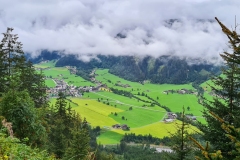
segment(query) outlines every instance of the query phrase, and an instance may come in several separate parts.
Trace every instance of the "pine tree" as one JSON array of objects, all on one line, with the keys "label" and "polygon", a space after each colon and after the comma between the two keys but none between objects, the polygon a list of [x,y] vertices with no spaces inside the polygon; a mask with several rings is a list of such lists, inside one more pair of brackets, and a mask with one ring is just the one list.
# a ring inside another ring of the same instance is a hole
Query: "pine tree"
[{"label": "pine tree", "polygon": [[4,36],[0,44],[0,60],[1,66],[0,64],[1,70],[2,75],[1,73],[2,78],[1,81],[1,88],[3,91],[6,87],[8,80],[9,82],[10,77],[16,73],[17,73],[16,68],[20,69],[23,65],[25,61],[24,53],[22,50],[22,43],[17,41],[18,37],[16,34],[12,34],[13,29],[11,28],[7,28],[7,32],[2,34],[4,35]]},{"label": "pine tree", "polygon": [[210,142],[210,144],[214,146],[216,150],[221,150],[223,157],[227,159],[232,159],[235,157],[228,153],[234,149],[234,147],[229,138],[225,134],[220,122],[209,113],[212,112],[221,117],[230,124],[237,128],[240,127],[240,120],[239,122],[240,114],[239,106],[240,104],[240,98],[239,94],[240,84],[240,70],[239,66],[240,62],[240,48],[239,44],[240,42],[239,35],[237,35],[236,31],[231,31],[216,18],[222,29],[222,30],[229,40],[230,47],[233,53],[225,52],[220,55],[225,63],[225,67],[222,70],[222,75],[215,77],[212,80],[215,86],[211,86],[212,90],[214,94],[214,98],[212,102],[206,99],[204,100],[203,104],[205,108],[203,115],[208,123],[199,125],[200,130],[204,133],[205,140]]},{"label": "pine tree", "polygon": [[48,101],[46,92],[47,86],[46,87],[45,82],[44,75],[41,73],[37,73],[32,63],[28,61],[28,62],[26,61],[23,65],[21,70],[19,71],[20,75],[21,84],[19,90],[22,90],[27,89],[35,104],[35,107],[39,108],[40,107],[46,107],[47,105],[47,101]]},{"label": "pine tree", "polygon": [[21,140],[25,139],[23,138],[27,138],[30,140],[26,143],[32,145],[39,146],[43,146],[46,141],[46,132],[45,128],[41,123],[37,110],[34,106],[34,103],[26,90],[22,91],[16,91],[12,89],[5,93],[0,103],[0,115],[4,117],[10,122],[12,122],[13,132],[14,130],[14,135]]},{"label": "pine tree", "polygon": [[49,142],[50,144],[49,151],[53,153],[59,158],[64,158],[69,159],[73,157],[75,157],[72,159],[82,159],[82,158],[87,156],[88,151],[89,147],[89,133],[87,127],[87,123],[85,119],[82,123],[80,116],[77,113],[72,110],[70,105],[67,106],[67,100],[64,94],[63,93],[59,93],[59,97],[58,97],[54,107],[49,117],[49,122],[51,126],[51,129],[49,135]]},{"label": "pine tree", "polygon": [[187,119],[185,115],[185,110],[183,106],[182,119],[183,120],[179,123],[176,123],[176,129],[177,129],[176,133],[170,133],[172,143],[171,148],[173,151],[173,153],[168,154],[170,159],[173,160],[192,160],[193,158],[193,144],[191,140],[188,138],[192,135],[189,132],[189,124],[185,121],[187,121]]},{"label": "pine tree", "polygon": [[34,101],[35,103],[35,107],[47,106],[45,105],[47,104],[46,87],[43,75],[36,72],[32,64],[32,63],[26,61],[23,50],[22,49],[22,45],[21,43],[16,40],[18,40],[18,36],[16,34],[12,34],[13,29],[11,28],[7,28],[7,32],[2,34],[4,35],[4,36],[0,44],[0,93],[7,92],[9,88],[11,81],[12,77],[17,77],[19,78],[18,85],[18,91],[22,91],[26,89],[29,93],[29,94]]},{"label": "pine tree", "polygon": [[90,139],[89,135],[88,128],[87,124],[83,122],[82,124],[80,117],[78,116],[80,115],[76,115],[75,119],[74,117],[75,124],[73,128],[71,130],[72,137],[70,145],[69,144],[68,149],[66,152],[66,156],[64,156],[68,159],[72,159],[71,158],[76,160],[80,160],[85,159],[88,155],[90,150],[89,143]]}]

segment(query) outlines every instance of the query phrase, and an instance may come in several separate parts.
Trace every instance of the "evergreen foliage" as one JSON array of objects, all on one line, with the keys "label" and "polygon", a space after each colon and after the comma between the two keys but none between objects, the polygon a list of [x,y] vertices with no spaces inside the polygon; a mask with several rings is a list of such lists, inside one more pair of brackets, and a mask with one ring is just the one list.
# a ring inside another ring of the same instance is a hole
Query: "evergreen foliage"
[{"label": "evergreen foliage", "polygon": [[[96,135],[88,125],[86,120],[82,121],[79,115],[72,110],[70,105],[67,106],[66,98],[63,93],[60,93],[56,103],[52,108],[49,108],[46,92],[46,87],[43,75],[37,73],[32,64],[26,60],[20,42],[17,42],[18,36],[12,34],[13,28],[8,28],[0,44],[0,91],[1,95],[0,106],[0,115],[4,126],[8,127],[9,137],[7,137],[1,129],[0,134],[0,159],[53,159],[57,158],[66,159],[93,159],[94,153],[90,154],[91,149],[89,143],[90,141],[89,132],[91,132],[92,140],[91,144],[96,146]],[[49,156],[49,153],[56,155],[54,156]],[[32,149],[31,147],[36,147],[36,149]]]},{"label": "evergreen foliage", "polygon": [[157,58],[155,58],[148,56],[141,59],[136,57],[130,56],[119,56],[117,57],[113,56],[109,56],[97,55],[96,59],[92,59],[88,62],[84,62],[77,59],[77,57],[72,55],[63,57],[57,61],[56,66],[59,67],[70,65],[71,66],[76,66],[78,69],[78,75],[82,76],[84,79],[88,80],[90,79],[89,72],[95,68],[105,68],[109,69],[109,72],[120,77],[131,81],[142,82],[145,80],[149,80],[153,83],[161,83],[181,84],[193,82],[200,84],[208,79],[212,73],[216,74],[220,73],[219,67],[212,64],[208,64],[203,62],[202,64],[193,64],[192,62],[185,59],[180,59],[176,57],[164,56]]},{"label": "evergreen foliage", "polygon": [[37,110],[34,106],[34,103],[26,90],[22,91],[9,90],[3,97],[0,104],[0,114],[5,117],[8,121],[12,122],[13,126],[14,135],[21,140],[28,137],[29,141],[26,143],[33,145],[44,145],[46,136],[46,132],[45,127],[41,124],[39,115],[38,114]]},{"label": "evergreen foliage", "polygon": [[52,127],[50,128],[49,139],[50,146],[49,149],[50,152],[55,154],[57,158],[61,158],[68,159],[74,157],[74,159],[83,159],[86,157],[89,150],[89,133],[87,129],[87,124],[86,120],[82,122],[78,114],[77,114],[72,110],[70,104],[68,107],[67,104],[66,98],[63,93],[59,93],[59,97],[58,97],[54,107],[51,112],[49,118],[49,123]]},{"label": "evergreen foliage", "polygon": [[32,149],[31,147],[25,144],[21,143],[21,142],[19,139],[8,136],[3,132],[5,132],[5,128],[4,128],[0,130],[0,159],[3,160],[12,160],[10,159],[23,160],[25,159],[30,160],[37,160],[35,159],[44,160],[53,160],[56,158],[53,156],[49,156],[49,155],[46,150],[41,150],[37,148]]},{"label": "evergreen foliage", "polygon": [[6,33],[3,33],[4,36],[0,44],[0,93],[7,92],[11,85],[12,80],[17,78],[19,80],[13,82],[17,83],[15,90],[21,91],[25,89],[29,92],[29,94],[35,103],[35,107],[39,107],[45,104],[46,104],[47,99],[46,94],[46,88],[43,77],[42,75],[37,73],[33,67],[32,63],[26,61],[23,50],[22,49],[22,45],[21,43],[17,41],[18,37],[17,35],[13,34],[12,33],[13,29],[12,28],[8,28]]},{"label": "evergreen foliage", "polygon": [[170,132],[171,136],[170,138],[172,143],[171,146],[172,151],[173,149],[173,154],[168,154],[170,159],[173,160],[191,160],[194,158],[193,153],[193,144],[191,140],[189,138],[191,134],[189,132],[189,124],[185,121],[187,121],[187,117],[185,115],[185,111],[183,106],[183,111],[181,117],[182,115],[182,120],[180,124],[176,124],[176,129],[177,129],[176,133],[171,133]]},{"label": "evergreen foliage", "polygon": [[231,154],[231,151],[235,150],[235,146],[234,146],[229,138],[224,134],[225,132],[221,125],[221,123],[214,117],[209,113],[213,113],[220,117],[229,124],[236,128],[240,128],[240,112],[239,107],[240,99],[239,95],[240,81],[240,71],[239,67],[240,61],[239,54],[240,56],[240,45],[239,47],[240,40],[238,35],[235,30],[231,31],[216,18],[224,33],[228,37],[229,41],[230,48],[232,49],[232,53],[226,52],[220,54],[223,59],[225,63],[226,67],[222,69],[222,75],[212,78],[214,85],[215,86],[211,86],[212,90],[215,94],[213,102],[205,99],[203,104],[205,107],[205,111],[202,113],[208,123],[206,125],[202,124],[199,125],[200,129],[204,134],[204,138],[208,141],[213,145],[215,150],[220,150],[222,153],[224,159],[234,159],[235,155]]}]

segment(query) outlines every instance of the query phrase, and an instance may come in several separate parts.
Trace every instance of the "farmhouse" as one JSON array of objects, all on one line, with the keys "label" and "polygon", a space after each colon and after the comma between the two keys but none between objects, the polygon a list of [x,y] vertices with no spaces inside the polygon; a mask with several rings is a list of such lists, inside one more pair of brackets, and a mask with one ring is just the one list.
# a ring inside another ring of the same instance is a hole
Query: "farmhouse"
[{"label": "farmhouse", "polygon": [[174,119],[165,119],[164,121],[165,123],[169,123],[174,121]]},{"label": "farmhouse", "polygon": [[187,119],[194,121],[196,121],[196,117],[194,116],[186,115]]},{"label": "farmhouse", "polygon": [[127,126],[127,124],[124,124],[121,126],[122,130],[129,130],[130,128],[131,127]]},{"label": "farmhouse", "polygon": [[177,117],[178,116],[174,113],[170,112],[168,112],[168,119],[176,119]]},{"label": "farmhouse", "polygon": [[119,129],[121,128],[121,125],[117,124],[113,125],[112,124],[112,128]]},{"label": "farmhouse", "polygon": [[114,124],[116,125],[112,125],[112,128],[125,130],[129,130],[130,128],[130,127],[126,125],[128,124],[119,125],[121,124]]}]

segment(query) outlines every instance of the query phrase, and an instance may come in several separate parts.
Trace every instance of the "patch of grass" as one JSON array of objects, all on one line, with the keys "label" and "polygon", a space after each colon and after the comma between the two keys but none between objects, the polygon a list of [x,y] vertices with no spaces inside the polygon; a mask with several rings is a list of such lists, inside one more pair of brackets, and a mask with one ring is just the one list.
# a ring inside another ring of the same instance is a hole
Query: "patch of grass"
[{"label": "patch of grass", "polygon": [[101,133],[99,137],[97,138],[97,142],[101,144],[116,144],[120,143],[121,138],[122,140],[123,134],[118,133],[113,131],[107,131],[102,133]]},{"label": "patch of grass", "polygon": [[54,88],[56,86],[55,82],[51,79],[46,79],[45,82],[48,87]]},{"label": "patch of grass", "polygon": [[46,69],[48,70],[43,70],[43,74],[48,77],[51,78],[55,78],[63,80],[69,84],[72,84],[76,86],[95,86],[95,84],[89,81],[87,81],[81,77],[74,74],[71,74],[69,70],[65,67],[53,67],[55,68]]},{"label": "patch of grass", "polygon": [[110,127],[114,124],[115,124],[119,123],[107,115],[110,115],[112,111],[113,113],[118,112],[122,112],[122,110],[118,108],[116,108],[100,103],[95,100],[75,98],[72,98],[72,102],[77,103],[78,105],[78,107],[73,108],[75,111],[79,113],[82,118],[86,118],[88,122],[90,122],[92,126],[98,126],[102,127],[106,126]]},{"label": "patch of grass", "polygon": [[51,60],[53,61],[49,61],[44,63],[35,64],[33,65],[37,68],[42,68],[55,67],[56,61],[57,60]]},{"label": "patch of grass", "polygon": [[[163,92],[167,90],[177,90],[182,89],[195,90],[195,88],[193,88],[191,84],[173,85],[175,84],[160,84],[162,85],[148,83],[143,85],[137,82],[131,82],[123,79],[117,76],[110,74],[107,69],[103,69],[105,70],[98,70],[95,72],[99,75],[95,78],[104,82],[102,83],[106,83],[109,86],[123,90],[126,90],[131,92],[136,95],[139,93],[142,94],[142,91],[145,95],[146,94],[155,100],[156,100],[162,105],[166,106],[171,109],[172,112],[181,112],[183,105],[186,109],[186,114],[192,113],[196,116],[201,116],[202,114],[203,107],[202,105],[198,103],[198,99],[196,95],[191,94],[187,94],[169,93],[168,95],[164,93]],[[128,84],[132,87],[128,88],[125,88],[113,85],[118,82],[119,81],[123,84]],[[188,105],[190,108],[189,112],[187,109]],[[147,100],[147,98],[141,97],[139,98],[144,98],[144,100]],[[110,84],[108,80],[112,80]],[[110,93],[108,93],[106,91],[105,95]],[[133,100],[129,99],[131,100],[129,101],[135,101]],[[128,103],[132,103],[134,102],[130,102]]]},{"label": "patch of grass", "polygon": [[[139,127],[151,124],[162,120],[164,115],[167,113],[165,112],[161,112],[157,111],[138,108],[133,108],[133,110],[127,110],[123,112],[118,113],[118,115],[117,116],[113,115],[110,115],[111,119],[112,118],[120,124],[126,124],[132,128]],[[124,117],[124,119],[121,118]]]},{"label": "patch of grass", "polygon": [[[157,106],[153,107],[143,107],[144,103],[135,99],[131,99],[127,97],[119,95],[117,95],[111,92],[100,92],[96,93],[85,93],[84,96],[89,98],[99,98],[101,103],[109,104],[109,106],[113,106],[113,107],[121,109],[122,111],[117,114],[117,116],[113,114],[108,115],[113,119],[120,124],[126,124],[131,127],[138,127],[146,125],[162,120],[162,119],[166,113],[166,111],[162,108]],[[132,110],[128,110],[131,108],[132,106]],[[98,97],[102,97],[104,98],[100,98]]]},{"label": "patch of grass", "polygon": [[[154,137],[162,138],[166,136],[170,136],[170,133],[174,133],[175,132],[177,127],[176,125],[181,123],[180,121],[176,120],[175,122],[169,123],[158,122],[148,125],[136,128],[131,128],[130,131],[124,131],[120,129],[113,129],[109,131],[107,131],[101,134],[98,138],[98,142],[101,142],[101,144],[113,144],[120,143],[119,140],[127,133],[134,133],[137,135],[141,134],[142,135],[147,135],[151,134]],[[199,130],[195,127],[193,126],[189,126],[191,127],[187,130],[191,133],[199,132]],[[112,137],[108,140],[108,136]]]}]

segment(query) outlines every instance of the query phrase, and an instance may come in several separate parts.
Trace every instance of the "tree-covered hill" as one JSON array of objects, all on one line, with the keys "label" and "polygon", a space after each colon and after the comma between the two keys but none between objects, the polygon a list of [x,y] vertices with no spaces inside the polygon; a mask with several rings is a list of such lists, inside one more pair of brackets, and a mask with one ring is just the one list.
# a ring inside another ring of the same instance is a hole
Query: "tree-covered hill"
[{"label": "tree-covered hill", "polygon": [[140,81],[149,80],[153,83],[161,83],[182,84],[191,82],[195,82],[199,83],[205,81],[209,78],[211,74],[218,74],[220,71],[220,67],[215,65],[206,63],[195,64],[189,63],[192,61],[181,58],[168,56],[163,56],[158,58],[154,58],[149,56],[142,58],[131,56],[108,56],[98,55],[95,59],[91,59],[89,62],[85,62],[76,58],[74,55],[71,55],[60,58],[56,64],[57,67],[65,66],[69,65],[72,66],[76,66],[80,71],[87,70],[91,70],[95,68],[108,68],[109,72],[122,78],[132,81]]}]

